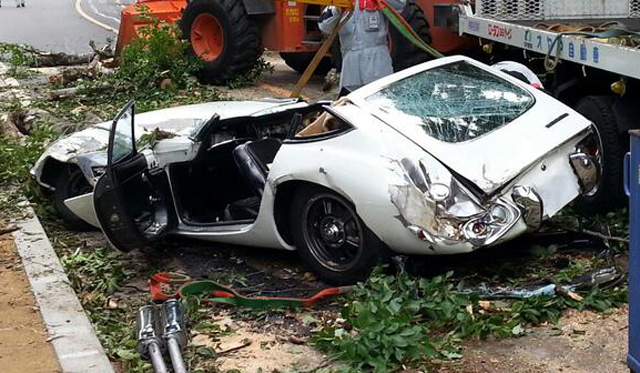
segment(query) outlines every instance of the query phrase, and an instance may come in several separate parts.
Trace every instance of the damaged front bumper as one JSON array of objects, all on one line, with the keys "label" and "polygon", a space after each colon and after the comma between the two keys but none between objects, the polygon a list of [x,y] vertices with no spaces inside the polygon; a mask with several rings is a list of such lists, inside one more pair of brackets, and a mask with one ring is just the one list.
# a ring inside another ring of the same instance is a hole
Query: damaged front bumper
[{"label": "damaged front bumper", "polygon": [[426,243],[430,250],[443,252],[467,252],[480,247],[493,245],[506,235],[517,223],[522,221],[523,209],[508,198],[498,197],[483,203],[438,162],[429,158],[424,158],[415,163],[406,158],[398,163],[406,185],[391,185],[389,189],[392,204],[401,212],[398,217],[406,228],[413,232],[417,238]]},{"label": "damaged front bumper", "polygon": [[397,163],[399,172],[407,183],[389,186],[391,201],[400,214],[396,216],[414,237],[426,244],[428,250],[422,252],[455,253],[468,252],[507,241],[524,233],[538,230],[543,220],[554,215],[578,196],[587,193],[597,186],[599,180],[598,161],[583,151],[580,145],[588,135],[584,134],[562,145],[522,171],[518,177],[503,186],[492,196],[483,195],[482,191],[470,192],[474,185],[464,184],[439,162],[429,157],[424,157],[416,162],[406,158]]}]

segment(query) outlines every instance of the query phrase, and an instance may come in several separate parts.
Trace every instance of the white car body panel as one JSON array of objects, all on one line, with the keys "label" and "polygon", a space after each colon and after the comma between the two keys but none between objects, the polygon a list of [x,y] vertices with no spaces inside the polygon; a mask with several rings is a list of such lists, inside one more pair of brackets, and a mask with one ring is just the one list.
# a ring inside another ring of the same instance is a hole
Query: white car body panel
[{"label": "white car body panel", "polygon": [[65,205],[79,217],[91,225],[97,228],[101,228],[100,227],[93,202],[93,193],[89,193],[78,196],[64,200]]},{"label": "white car body panel", "polygon": [[[295,249],[279,231],[275,217],[275,206],[278,190],[291,182],[306,182],[326,187],[351,201],[363,222],[382,241],[396,252],[412,254],[449,254],[469,252],[481,247],[492,246],[513,238],[527,231],[529,227],[511,193],[518,186],[533,187],[539,196],[544,217],[552,216],[581,193],[581,186],[567,156],[575,151],[577,144],[590,134],[590,122],[561,103],[511,77],[464,57],[447,57],[419,65],[374,82],[354,92],[331,109],[354,128],[343,133],[315,141],[284,141],[271,164],[258,215],[253,223],[200,226],[190,226],[181,220],[174,234],[210,241],[291,250]],[[459,143],[447,143],[428,136],[367,102],[367,97],[394,82],[431,68],[462,60],[493,73],[527,90],[535,99],[535,105],[510,123],[472,140]],[[215,112],[224,112],[227,117],[246,116],[246,112],[281,110],[304,104],[283,105],[247,103],[215,103],[183,107],[136,115],[136,127],[166,119],[182,117],[180,122],[206,120]],[[153,168],[163,168],[168,174],[171,163],[189,161],[197,154],[199,146],[185,135],[190,132],[184,127],[175,138],[161,140],[150,150],[145,150],[146,163]],[[508,222],[483,244],[468,237],[469,223],[486,217],[493,207],[507,213]],[[86,206],[80,206],[86,197],[82,196],[66,202],[68,207],[82,217],[91,215]],[[447,196],[437,200],[433,192],[435,185],[447,187]],[[471,191],[468,181],[476,185],[480,191]],[[91,128],[96,132],[107,134],[106,130]],[[451,170],[465,178],[463,183]]]},{"label": "white car body panel", "polygon": [[[445,164],[474,183],[487,193],[492,193],[499,187],[513,178],[526,166],[538,160],[540,156],[554,150],[559,144],[569,140],[578,132],[588,130],[591,125],[590,121],[568,107],[539,90],[526,85],[505,73],[493,70],[486,66],[465,58],[455,56],[435,60],[405,70],[379,80],[356,91],[349,97],[354,103],[405,134]],[[507,125],[474,139],[460,143],[449,143],[427,136],[417,126],[404,124],[403,118],[392,117],[382,109],[367,102],[366,98],[393,83],[406,78],[424,70],[462,60],[469,62],[477,67],[484,69],[526,89],[537,101],[528,111]],[[548,128],[546,126],[563,114],[568,114],[565,118]]]},{"label": "white car body panel", "polygon": [[[181,135],[189,135],[195,127],[217,114],[223,119],[243,116],[260,115],[293,107],[305,106],[308,104],[298,102],[294,100],[270,100],[266,99],[262,101],[229,101],[211,102],[163,109],[135,115],[135,131],[136,140],[145,134],[157,129]],[[112,121],[107,121],[92,126],[59,139],[50,145],[35,163],[30,172],[42,186],[53,190],[53,185],[47,185],[41,178],[45,164],[50,158],[64,163],[77,164],[77,155],[104,151],[108,144]],[[94,180],[87,176],[88,181],[93,184]],[[88,171],[84,170],[86,175]]]}]

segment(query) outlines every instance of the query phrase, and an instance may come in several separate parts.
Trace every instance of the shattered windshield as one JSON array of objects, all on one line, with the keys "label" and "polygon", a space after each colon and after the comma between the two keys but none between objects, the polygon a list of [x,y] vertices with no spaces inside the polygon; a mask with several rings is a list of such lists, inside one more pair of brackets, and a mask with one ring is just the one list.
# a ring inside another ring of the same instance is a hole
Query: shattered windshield
[{"label": "shattered windshield", "polygon": [[422,72],[397,82],[366,98],[367,102],[394,116],[398,122],[419,126],[428,135],[441,141],[455,143],[470,140],[492,131],[510,122],[530,108],[534,101],[533,97],[525,90],[497,76],[464,61],[460,61]]}]

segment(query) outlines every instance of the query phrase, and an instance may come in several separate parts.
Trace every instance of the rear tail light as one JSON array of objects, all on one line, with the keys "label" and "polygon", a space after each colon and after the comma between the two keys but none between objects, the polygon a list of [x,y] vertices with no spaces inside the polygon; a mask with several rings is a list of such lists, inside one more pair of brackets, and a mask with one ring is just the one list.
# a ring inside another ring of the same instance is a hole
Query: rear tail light
[{"label": "rear tail light", "polygon": [[569,156],[569,159],[574,172],[578,178],[582,193],[588,195],[592,195],[597,192],[602,171],[602,148],[600,138],[596,128],[592,124],[592,133],[578,144],[574,153]]},{"label": "rear tail light", "polygon": [[599,166],[593,158],[585,153],[574,153],[569,156],[570,162],[575,173],[579,180],[579,183],[583,193],[592,195],[599,185],[599,176],[600,178]]}]

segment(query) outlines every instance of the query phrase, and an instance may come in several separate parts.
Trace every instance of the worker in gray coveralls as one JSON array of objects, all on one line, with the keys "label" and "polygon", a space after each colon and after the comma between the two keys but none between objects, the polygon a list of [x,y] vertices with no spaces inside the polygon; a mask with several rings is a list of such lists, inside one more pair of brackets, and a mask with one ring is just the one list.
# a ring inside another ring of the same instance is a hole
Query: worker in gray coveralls
[{"label": "worker in gray coveralls", "polygon": [[[393,73],[393,67],[388,44],[388,23],[382,12],[371,6],[371,2],[366,0],[354,0],[353,15],[342,28],[339,33],[342,55],[342,69],[340,83],[340,97],[364,85]],[[347,16],[347,12],[333,6],[325,8],[319,20],[319,28],[323,33],[328,34],[336,27],[340,20]],[[388,2],[397,10],[401,10],[404,5],[404,0],[393,0]]]}]

